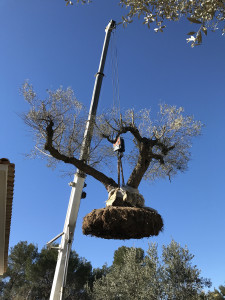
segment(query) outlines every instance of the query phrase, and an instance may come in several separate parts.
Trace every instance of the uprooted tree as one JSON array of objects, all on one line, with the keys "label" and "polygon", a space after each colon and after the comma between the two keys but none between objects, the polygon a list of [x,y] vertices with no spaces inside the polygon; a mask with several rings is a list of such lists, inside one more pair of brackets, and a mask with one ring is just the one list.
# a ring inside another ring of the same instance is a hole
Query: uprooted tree
[{"label": "uprooted tree", "polygon": [[[183,108],[176,108],[175,106],[161,105],[157,120],[153,121],[149,109],[144,109],[137,112],[131,109],[127,110],[122,114],[113,109],[97,116],[94,122],[94,129],[91,146],[88,150],[88,160],[79,159],[81,150],[86,152],[86,149],[82,149],[84,132],[87,120],[87,114],[85,108],[75,97],[73,91],[68,87],[65,91],[61,88],[55,91],[48,91],[48,97],[43,100],[39,99],[32,86],[27,81],[22,89],[25,100],[30,104],[30,109],[24,116],[25,122],[34,130],[36,141],[34,152],[44,155],[49,161],[49,165],[60,161],[78,168],[83,173],[91,176],[103,184],[108,192],[107,208],[93,211],[84,218],[83,227],[83,233],[110,239],[110,238],[119,239],[140,238],[158,234],[163,229],[163,222],[161,217],[155,209],[147,208],[144,204],[144,197],[137,191],[142,179],[151,180],[167,177],[170,179],[180,171],[185,171],[190,157],[191,138],[200,134],[202,124],[191,116],[185,116]],[[125,157],[131,168],[127,181],[120,189],[120,182],[115,180],[106,172],[113,165],[111,161],[117,159],[112,147],[120,135],[131,137],[133,143]]]},{"label": "uprooted tree", "polygon": [[190,151],[192,137],[200,135],[202,125],[200,121],[195,121],[193,116],[184,116],[184,112],[183,108],[176,108],[175,106],[161,105],[157,121],[152,120],[150,114],[150,110],[146,109],[135,112],[131,109],[120,115],[118,117],[114,110],[101,114],[96,119],[88,163],[78,158],[82,147],[83,134],[86,124],[87,116],[85,108],[75,97],[73,92],[69,87],[64,91],[61,87],[55,91],[48,91],[48,97],[43,100],[39,99],[32,86],[26,82],[23,87],[23,96],[30,106],[30,110],[24,115],[25,122],[34,130],[36,143],[34,151],[44,155],[48,159],[50,164],[59,161],[70,164],[99,181],[104,185],[108,192],[113,188],[118,188],[118,183],[108,175],[99,170],[102,164],[110,165],[110,159],[116,158],[113,152],[112,145],[120,135],[131,134],[133,139],[133,147],[126,157],[131,167],[131,172],[126,184],[132,188],[137,189],[142,179],[151,180],[168,177],[171,178],[179,172],[185,171],[190,157]]},{"label": "uprooted tree", "polygon": [[[184,0],[157,0],[159,1],[151,0],[120,0],[118,2],[121,7],[125,7],[128,11],[126,15],[122,17],[122,23],[125,25],[134,21],[134,17],[143,18],[144,23],[150,28],[151,25],[155,25],[154,32],[162,32],[166,26],[168,21],[178,21],[182,18],[186,18],[190,22],[197,25],[196,30],[195,28],[187,34],[191,37],[187,38],[187,42],[191,42],[192,47],[202,44],[202,35],[207,35],[208,30],[215,31],[220,28],[223,35],[225,32],[225,0],[192,0],[188,1]],[[65,0],[67,5],[76,2],[81,2],[82,4],[92,2],[91,0],[79,0],[75,1]]]}]

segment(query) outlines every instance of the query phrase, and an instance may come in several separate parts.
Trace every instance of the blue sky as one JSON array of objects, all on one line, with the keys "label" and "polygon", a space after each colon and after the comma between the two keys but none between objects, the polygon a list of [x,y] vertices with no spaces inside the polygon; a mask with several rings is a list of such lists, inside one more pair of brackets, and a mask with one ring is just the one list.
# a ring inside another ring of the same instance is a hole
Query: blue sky
[{"label": "blue sky", "polygon": [[[225,120],[224,116],[225,72],[225,40],[219,32],[209,33],[202,46],[192,49],[186,42],[186,34],[196,26],[185,21],[169,23],[164,33],[154,33],[137,20],[126,28],[119,26],[116,31],[118,58],[120,98],[121,107],[126,108],[133,107],[137,109],[152,107],[155,112],[160,102],[184,107],[186,112],[193,115],[205,124],[202,135],[193,140],[192,155],[188,171],[175,177],[171,183],[167,180],[159,180],[151,184],[143,182],[138,190],[144,195],[147,205],[157,209],[164,219],[165,229],[158,237],[140,240],[122,241],[106,240],[83,236],[81,228],[83,217],[93,209],[103,207],[107,198],[107,194],[103,186],[90,178],[87,179],[87,198],[82,200],[78,218],[73,249],[92,263],[93,267],[101,267],[106,261],[110,266],[114,251],[121,245],[141,247],[146,250],[150,241],[158,242],[160,250],[162,244],[168,244],[173,238],[183,246],[186,244],[195,257],[194,262],[202,271],[202,276],[211,278],[214,286],[225,283],[225,237],[224,233],[225,223],[224,213],[225,175]],[[94,75],[97,71],[104,37],[104,30],[110,19],[120,21],[123,11],[114,0],[96,0],[90,5],[65,6],[64,0],[20,0],[0,1],[0,91],[1,111],[0,126],[1,137],[0,157],[8,157],[16,166],[15,190],[10,241],[10,247],[23,240],[37,244],[41,248],[50,240],[62,231],[70,193],[69,178],[61,178],[63,165],[55,170],[47,168],[44,160],[30,160],[23,155],[29,152],[34,144],[31,132],[24,124],[19,115],[28,108],[19,92],[21,86],[25,79],[29,79],[40,96],[44,97],[46,89],[57,89],[60,85],[73,88],[78,99],[89,107],[94,81]],[[111,52],[109,48],[100,100],[99,110],[112,105],[113,95],[111,69]]]}]

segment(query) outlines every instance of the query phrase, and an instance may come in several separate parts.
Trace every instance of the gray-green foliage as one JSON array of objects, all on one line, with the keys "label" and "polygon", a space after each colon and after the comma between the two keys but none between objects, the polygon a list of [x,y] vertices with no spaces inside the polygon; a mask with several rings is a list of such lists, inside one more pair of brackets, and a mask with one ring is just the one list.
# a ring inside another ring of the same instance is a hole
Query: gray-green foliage
[{"label": "gray-green foliage", "polygon": [[146,256],[139,260],[136,259],[137,255],[137,248],[130,248],[129,251],[124,251],[124,262],[121,264],[114,264],[107,275],[95,281],[93,287],[93,291],[88,291],[91,295],[92,299],[99,300],[107,299],[108,300],[118,299],[122,300],[129,299],[134,300],[141,299],[159,300],[163,299],[168,300],[182,299],[189,300],[199,299],[202,288],[210,286],[210,280],[200,277],[200,272],[197,267],[192,265],[193,256],[186,247],[182,248],[179,244],[173,241],[168,246],[164,246],[163,249],[161,259],[159,258],[156,244],[150,244]]},{"label": "gray-green foliage", "polygon": [[[200,134],[202,126],[201,122],[194,119],[194,116],[184,114],[184,108],[160,103],[157,118],[154,118],[151,113],[151,109],[142,109],[139,111],[134,111],[133,109],[129,109],[122,113],[120,118],[115,118],[112,112],[102,114],[98,116],[97,121],[98,128],[101,133],[113,140],[118,133],[126,134],[126,128],[132,128],[138,132],[140,136],[153,141],[157,140],[158,144],[151,148],[152,159],[145,173],[143,178],[151,181],[157,178],[163,178],[167,177],[171,178],[179,172],[183,172],[187,169],[187,165],[190,158],[190,150],[192,143],[192,139]],[[136,166],[139,156],[139,142],[134,133],[133,147],[129,153],[126,153],[125,157],[132,169]],[[159,159],[160,157],[163,158],[163,162]],[[171,149],[168,151],[163,151],[166,149]],[[161,148],[163,144],[165,148]]]},{"label": "gray-green foliage", "polygon": [[[194,25],[192,31],[188,33],[189,37],[186,42],[191,42],[191,46],[193,47],[202,43],[202,35],[207,35],[209,29],[214,31],[220,28],[223,35],[225,32],[225,26],[224,22],[225,18],[225,4],[224,0],[156,0],[121,0],[117,2],[122,6],[126,8],[129,12],[121,18],[123,19],[122,23],[125,25],[132,22],[136,16],[139,18],[143,18],[143,23],[149,27],[153,24],[155,32],[163,32],[169,21],[178,21],[182,18],[185,18]],[[73,4],[73,1],[67,1],[67,4]],[[91,1],[80,1],[84,3]]]},{"label": "gray-green foliage", "polygon": [[214,31],[220,28],[223,35],[225,32],[225,26],[224,22],[225,18],[225,2],[222,0],[192,0],[188,1],[184,0],[161,0],[157,1],[153,0],[121,0],[120,4],[129,10],[128,14],[123,19],[124,23],[128,23],[132,22],[135,16],[143,17],[144,23],[149,26],[154,23],[154,32],[162,32],[168,22],[166,24],[165,20],[170,21],[179,21],[183,17],[193,24],[194,29],[188,33],[189,37],[186,42],[191,42],[191,46],[193,47],[202,43],[202,35],[207,35],[208,29]]},{"label": "gray-green foliage", "polygon": [[47,97],[43,99],[39,99],[33,88],[33,86],[26,81],[23,86],[21,91],[25,100],[30,105],[30,109],[28,113],[24,115],[24,120],[26,124],[33,128],[35,135],[36,144],[34,149],[33,154],[41,153],[46,155],[46,156],[51,164],[52,160],[51,156],[46,154],[44,147],[44,145],[46,138],[46,134],[45,129],[50,120],[54,120],[55,128],[54,144],[56,149],[60,149],[63,154],[70,156],[74,155],[75,156],[80,154],[81,146],[86,119],[86,116],[83,105],[77,100],[72,89],[70,88],[64,89],[61,87],[54,91],[47,90]]},{"label": "gray-green foliage", "polygon": [[78,159],[82,148],[83,135],[86,124],[87,117],[87,113],[84,107],[76,98],[73,92],[69,87],[64,91],[61,87],[55,91],[48,90],[48,95],[44,100],[38,97],[31,84],[25,82],[22,89],[22,93],[25,99],[30,106],[30,110],[23,116],[26,124],[32,128],[35,138],[36,144],[32,153],[44,155],[48,160],[49,165],[61,161],[74,166],[103,183],[107,189],[111,186],[117,186],[116,182],[105,174],[96,172],[104,169],[115,162],[115,156],[112,145],[121,134],[131,136],[132,140],[130,150],[126,152],[125,158],[132,169],[126,184],[134,188],[138,188],[142,178],[149,180],[168,177],[171,178],[178,173],[186,170],[188,162],[190,158],[190,150],[192,143],[192,138],[200,134],[202,125],[200,121],[196,121],[193,116],[185,115],[183,108],[164,104],[160,105],[159,113],[155,119],[151,114],[150,109],[144,109],[135,112],[132,108],[118,114],[115,110],[106,111],[97,116],[94,128],[90,150],[88,154],[88,164]]},{"label": "gray-green foliage", "polygon": [[218,289],[214,289],[214,291],[213,292],[209,292],[208,295],[208,300],[224,300],[225,298],[225,285],[220,285]]},{"label": "gray-green foliage", "polygon": [[[110,272],[104,277],[94,282],[93,291],[91,295],[92,299],[96,299],[101,300],[105,299],[109,300],[116,299],[153,299],[157,292],[155,289],[153,284],[151,284],[151,280],[154,276],[154,269],[147,266],[143,267],[141,262],[135,264],[136,253],[136,249],[131,247],[130,251],[125,254],[126,263],[121,265],[116,264],[112,267]],[[145,263],[145,261],[142,262]]]},{"label": "gray-green foliage", "polygon": [[[114,253],[114,256],[113,265],[119,265],[121,266],[126,263],[125,256],[126,258],[126,253],[130,251],[130,248],[125,246],[121,246],[123,247],[119,247]],[[136,250],[136,254],[135,261],[140,262],[143,260],[144,256],[144,250],[140,248],[135,248]]]},{"label": "gray-green foliage", "polygon": [[[115,251],[113,265],[108,268],[105,264],[102,268],[92,269],[91,264],[84,259],[80,258],[73,250],[70,257],[67,281],[67,287],[65,293],[65,300],[111,300],[115,299],[120,300],[136,300],[140,299],[147,300],[211,300],[216,299],[218,300],[225,299],[225,287],[221,286],[216,290],[207,294],[202,289],[210,286],[210,280],[200,277],[200,272],[198,268],[192,264],[193,255],[189,251],[187,247],[183,248],[177,242],[172,241],[169,246],[164,246],[161,257],[159,257],[156,244],[150,244],[145,256],[142,248],[129,248],[124,246]],[[39,252],[35,245],[24,242],[20,242],[12,248],[9,257],[9,265],[6,274],[0,280],[0,300],[48,300],[50,292],[56,263],[57,255],[56,251],[44,248]]]},{"label": "gray-green foliage", "polygon": [[176,242],[172,241],[169,246],[163,246],[163,250],[162,257],[164,265],[163,268],[163,281],[166,288],[169,299],[173,299],[173,295],[176,295],[176,299],[198,299],[198,294],[204,286],[208,286],[210,282],[206,279],[200,277],[200,272],[195,265],[193,266],[191,262],[194,257],[189,251],[187,247],[183,248],[179,246]]}]

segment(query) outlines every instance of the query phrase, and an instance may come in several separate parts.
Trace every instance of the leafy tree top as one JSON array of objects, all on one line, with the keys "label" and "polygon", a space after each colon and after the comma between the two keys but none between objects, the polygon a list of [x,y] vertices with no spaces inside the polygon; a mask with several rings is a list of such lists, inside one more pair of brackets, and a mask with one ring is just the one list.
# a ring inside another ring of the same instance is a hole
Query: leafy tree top
[{"label": "leafy tree top", "polygon": [[[23,299],[32,300],[49,299],[51,289],[57,260],[57,251],[52,249],[44,248],[39,252],[37,246],[23,241],[12,247],[10,251],[8,267],[6,272],[0,280],[0,299],[3,300],[25,300]],[[92,270],[91,263],[80,257],[78,255],[75,251],[71,251],[69,261],[67,282],[68,284],[65,291],[65,299],[68,300],[78,299],[82,300],[86,300],[90,299],[87,295],[85,288],[85,284],[88,282],[90,286],[92,285],[97,273],[97,278],[101,278],[104,270]]]},{"label": "leafy tree top", "polygon": [[95,281],[93,287],[91,294],[92,299],[96,300],[105,299],[118,299],[122,300],[129,299],[178,299],[185,300],[190,299],[195,300],[199,300],[203,288],[212,286],[210,280],[200,276],[200,270],[192,262],[193,256],[189,251],[187,247],[183,248],[173,240],[169,245],[163,247],[161,259],[158,255],[157,245],[153,243],[149,244],[146,256],[140,257],[140,248],[134,248],[120,247],[115,253],[119,254],[123,259],[117,260],[107,274],[103,277]]},{"label": "leafy tree top", "polygon": [[213,292],[209,292],[208,297],[208,299],[206,300],[224,300],[225,298],[225,285],[220,285],[218,289],[214,289],[214,291]]}]

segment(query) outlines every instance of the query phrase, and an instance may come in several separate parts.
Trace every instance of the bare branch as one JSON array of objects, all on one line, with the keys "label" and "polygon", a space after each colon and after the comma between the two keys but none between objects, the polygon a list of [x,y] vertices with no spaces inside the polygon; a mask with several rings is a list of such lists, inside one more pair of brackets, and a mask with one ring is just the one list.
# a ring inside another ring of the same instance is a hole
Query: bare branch
[{"label": "bare branch", "polygon": [[51,159],[53,156],[45,152],[36,146],[34,147],[40,152],[46,156],[50,157]]},{"label": "bare branch", "polygon": [[99,181],[102,182],[107,189],[111,186],[117,187],[118,186],[114,180],[113,179],[108,177],[104,174],[103,173],[98,171],[94,168],[88,165],[81,160],[77,159],[74,157],[69,157],[65,155],[60,153],[57,149],[54,148],[52,143],[53,141],[54,130],[53,129],[54,123],[55,122],[51,121],[50,122],[46,128],[46,132],[47,136],[45,146],[45,150],[49,151],[49,152],[52,156],[58,160],[62,161],[65,163],[71,164],[73,165],[86,174],[90,175]]}]

